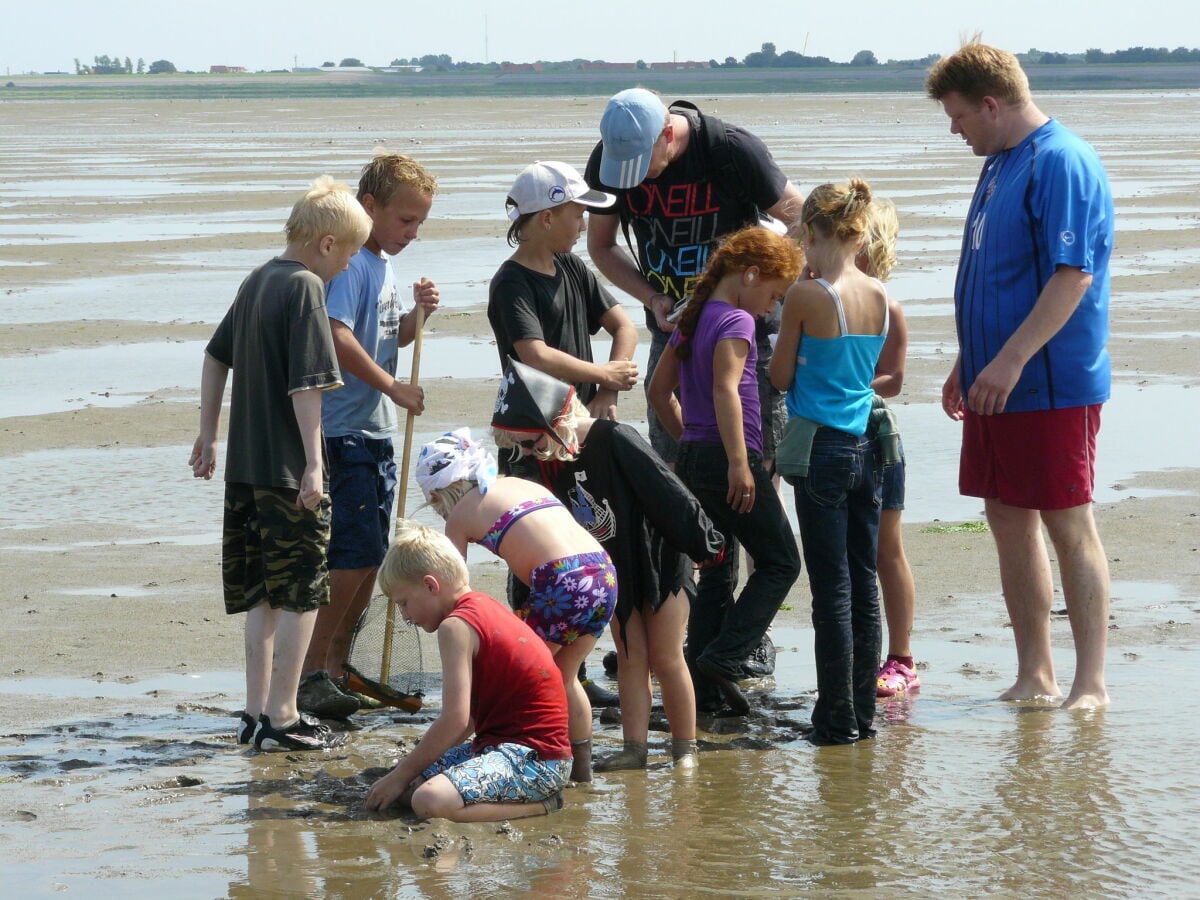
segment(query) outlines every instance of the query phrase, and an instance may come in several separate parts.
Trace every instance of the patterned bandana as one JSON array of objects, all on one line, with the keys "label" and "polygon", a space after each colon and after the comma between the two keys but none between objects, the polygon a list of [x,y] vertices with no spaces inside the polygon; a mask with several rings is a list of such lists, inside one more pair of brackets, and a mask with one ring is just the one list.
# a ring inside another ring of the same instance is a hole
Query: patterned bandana
[{"label": "patterned bandana", "polygon": [[497,475],[497,464],[495,458],[480,444],[472,439],[469,428],[464,427],[452,432],[448,432],[422,447],[416,463],[415,477],[427,501],[434,490],[438,490],[460,481],[469,481],[477,484],[481,494],[486,494]]}]

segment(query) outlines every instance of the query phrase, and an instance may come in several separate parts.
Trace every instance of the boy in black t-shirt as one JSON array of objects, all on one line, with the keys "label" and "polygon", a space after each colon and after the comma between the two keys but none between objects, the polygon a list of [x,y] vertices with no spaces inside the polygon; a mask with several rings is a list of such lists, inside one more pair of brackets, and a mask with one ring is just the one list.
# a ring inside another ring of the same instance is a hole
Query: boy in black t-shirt
[{"label": "boy in black t-shirt", "polygon": [[[578,172],[563,162],[537,162],[523,170],[514,183],[506,203],[511,224],[507,241],[517,249],[492,278],[489,293],[488,316],[496,338],[502,367],[511,357],[576,387],[577,395],[598,418],[615,418],[618,392],[630,390],[636,383],[639,371],[632,358],[637,338],[633,322],[581,260],[570,251],[584,229],[584,211],[611,205],[613,196],[589,189]],[[594,363],[590,337],[603,328],[613,339],[608,363]]]},{"label": "boy in black t-shirt", "polygon": [[[511,224],[506,238],[515,251],[492,278],[489,291],[488,317],[496,339],[502,367],[512,358],[573,386],[593,417],[616,420],[619,393],[633,388],[638,378],[638,367],[632,360],[637,338],[636,328],[626,313],[572,249],[585,228],[584,212],[612,205],[611,194],[589,189],[580,174],[565,162],[536,162],[522,171],[512,185],[506,204]],[[580,678],[594,707],[617,706],[617,695],[589,680],[581,666]],[[590,338],[603,328],[612,338],[608,363],[594,363]],[[500,460],[501,472],[536,479],[536,472],[506,457]],[[510,593],[524,589],[520,582],[510,581]]]}]

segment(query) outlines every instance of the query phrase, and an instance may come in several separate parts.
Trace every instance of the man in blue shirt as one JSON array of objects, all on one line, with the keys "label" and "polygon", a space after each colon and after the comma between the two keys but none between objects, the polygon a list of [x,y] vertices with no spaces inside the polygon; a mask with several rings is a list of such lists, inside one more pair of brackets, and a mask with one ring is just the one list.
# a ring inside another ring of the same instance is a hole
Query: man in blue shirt
[{"label": "man in blue shirt", "polygon": [[1060,695],[1051,656],[1050,619],[1053,584],[1042,524],[1054,544],[1076,649],[1076,674],[1065,708],[1087,708],[1108,704],[1104,675],[1109,599],[1109,570],[1092,512],[1095,446],[1102,404],[1109,396],[1111,369],[1108,354],[1109,259],[1113,242],[1113,205],[1106,174],[1093,148],[1039,110],[1031,98],[1025,74],[1013,54],[974,41],[932,66],[926,82],[927,95],[941,103],[952,128],[985,163],[968,215],[955,290],[959,356],[943,388],[943,406],[950,418],[964,422],[959,492],[984,498],[987,518],[997,546],[1002,587],[1018,650],[1018,679],[1000,698],[1013,701]]}]

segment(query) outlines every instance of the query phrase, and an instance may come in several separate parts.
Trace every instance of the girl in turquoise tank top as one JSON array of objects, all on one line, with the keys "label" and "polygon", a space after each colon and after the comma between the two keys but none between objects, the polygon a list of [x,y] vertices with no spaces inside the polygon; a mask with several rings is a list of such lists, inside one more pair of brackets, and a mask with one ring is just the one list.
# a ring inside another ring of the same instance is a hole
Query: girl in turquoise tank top
[{"label": "girl in turquoise tank top", "polygon": [[842,744],[872,737],[881,636],[876,564],[880,501],[875,447],[867,432],[876,363],[888,331],[887,295],[884,286],[858,269],[854,260],[865,236],[871,193],[868,183],[856,178],[845,184],[823,184],[808,195],[797,227],[812,278],[795,283],[785,298],[778,341],[770,367],[772,385],[788,392],[789,425],[776,457],[782,471],[794,487],[801,540],[811,585],[818,695],[812,714],[814,744]]}]

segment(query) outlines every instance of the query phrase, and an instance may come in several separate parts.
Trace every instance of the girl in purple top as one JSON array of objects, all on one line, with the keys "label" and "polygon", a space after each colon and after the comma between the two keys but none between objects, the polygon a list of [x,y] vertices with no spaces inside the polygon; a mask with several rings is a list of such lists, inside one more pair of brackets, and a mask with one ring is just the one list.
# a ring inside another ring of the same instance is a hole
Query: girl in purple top
[{"label": "girl in purple top", "polygon": [[[742,663],[759,643],[800,571],[799,554],[781,503],[762,461],[761,419],[756,374],[755,319],[768,315],[800,274],[804,259],[794,241],[759,226],[732,233],[710,258],[651,380],[647,395],[667,431],[680,443],[676,471],[728,542],[724,561],[702,570],[688,625],[688,659],[698,677],[697,705],[709,711],[723,700],[736,715],[746,715],[750,707],[737,685]],[[755,568],[735,603],[739,542],[754,560]]]}]

